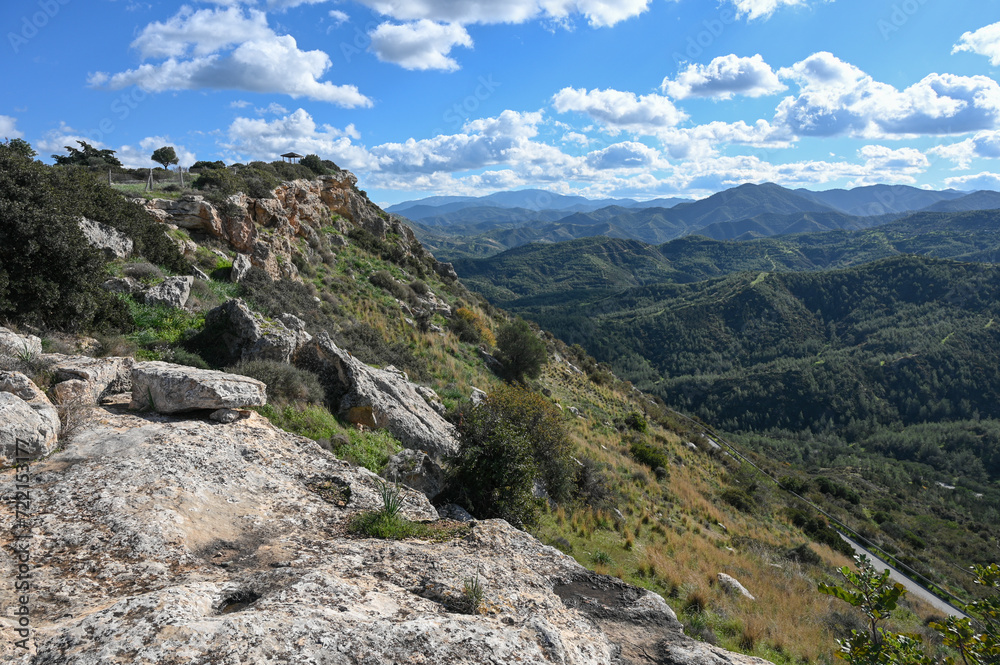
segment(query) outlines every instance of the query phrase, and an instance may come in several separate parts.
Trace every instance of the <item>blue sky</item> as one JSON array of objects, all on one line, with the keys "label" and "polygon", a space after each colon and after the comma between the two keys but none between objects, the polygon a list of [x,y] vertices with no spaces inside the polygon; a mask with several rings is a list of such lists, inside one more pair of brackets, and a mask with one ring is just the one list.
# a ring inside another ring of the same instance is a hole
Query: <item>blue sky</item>
[{"label": "blue sky", "polygon": [[702,196],[744,182],[776,182],[785,186],[824,189],[886,182],[937,188],[1000,189],[1000,0],[496,0],[476,3],[457,0],[221,0],[181,3],[126,0],[7,0],[0,9],[4,36],[0,49],[0,136],[25,138],[46,158],[79,138],[116,151],[128,166],[151,166],[149,155],[160,145],[173,145],[186,166],[195,160],[268,161],[289,150],[318,154],[354,171],[373,199],[384,204],[437,194],[480,194],[529,187],[596,197]]}]

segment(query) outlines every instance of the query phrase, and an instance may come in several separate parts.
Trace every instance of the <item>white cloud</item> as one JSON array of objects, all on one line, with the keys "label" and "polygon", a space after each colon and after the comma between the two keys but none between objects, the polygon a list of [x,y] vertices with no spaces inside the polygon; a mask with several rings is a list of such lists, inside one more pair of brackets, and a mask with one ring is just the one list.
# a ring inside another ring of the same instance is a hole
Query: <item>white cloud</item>
[{"label": "white cloud", "polygon": [[408,70],[425,70],[432,69],[452,71],[459,69],[458,63],[448,55],[453,47],[460,46],[471,48],[473,44],[471,37],[460,24],[441,24],[424,19],[415,22],[401,25],[383,23],[370,33],[372,49],[380,60],[397,64]]},{"label": "white cloud", "polygon": [[17,120],[13,117],[4,115],[0,115],[0,135],[6,139],[19,138],[23,137],[23,133],[18,130],[16,126]]},{"label": "white cloud", "polygon": [[329,17],[334,21],[334,27],[338,26],[351,20],[348,14],[340,10],[329,10]]},{"label": "white cloud", "polygon": [[272,9],[282,11],[303,5],[319,4],[329,1],[327,0],[267,0],[267,5],[268,9]]},{"label": "white cloud", "polygon": [[761,18],[766,19],[779,9],[786,6],[807,6],[810,0],[732,0],[733,3],[737,10],[737,16],[741,17],[745,16],[750,20]]},{"label": "white cloud", "polygon": [[66,146],[78,148],[77,141],[83,141],[96,148],[105,149],[109,147],[99,140],[93,139],[84,132],[73,128],[61,121],[58,128],[47,131],[34,147],[41,156],[47,157],[51,154],[66,154]]},{"label": "white cloud", "polygon": [[1000,191],[1000,174],[988,172],[981,172],[980,174],[960,176],[946,179],[945,183],[947,187],[963,190],[971,191],[978,190],[989,190]]},{"label": "white cloud", "polygon": [[731,54],[715,58],[707,65],[691,64],[673,80],[666,77],[661,85],[662,90],[676,99],[683,99],[691,97],[712,97],[720,99],[730,99],[736,94],[754,97],[777,93],[787,88],[759,54],[749,57],[741,57]]},{"label": "white cloud", "polygon": [[582,133],[571,131],[567,131],[562,137],[562,142],[569,143],[574,143],[583,146],[590,145],[591,139]]},{"label": "white cloud", "polygon": [[687,115],[675,107],[668,97],[652,94],[638,97],[633,93],[611,89],[603,90],[596,89],[590,90],[567,87],[561,90],[553,96],[552,101],[554,108],[561,113],[573,111],[583,113],[601,123],[610,130],[615,132],[623,130],[646,134],[654,134],[663,129],[674,126],[686,119]]},{"label": "white cloud", "polygon": [[933,73],[902,91],[874,79],[856,67],[840,60],[828,52],[819,52],[790,67],[779,70],[778,76],[797,82],[800,88],[799,95],[786,97],[776,109],[775,122],[800,136],[828,136],[845,135],[870,138],[899,137],[923,135],[957,134],[1000,127],[1000,84],[986,76],[963,76]]},{"label": "white cloud", "polygon": [[288,110],[283,106],[275,102],[271,102],[267,107],[261,108],[255,108],[255,112],[259,114],[283,115],[288,114]]},{"label": "white cloud", "polygon": [[269,121],[262,119],[239,117],[233,121],[227,131],[228,141],[221,144],[240,158],[270,161],[278,159],[280,155],[291,150],[303,154],[316,154],[325,159],[330,159],[342,167],[354,170],[368,170],[378,167],[368,151],[352,143],[352,138],[359,138],[353,126],[340,130],[329,125],[318,126],[308,113],[301,108],[284,117]]},{"label": "white cloud", "polygon": [[588,165],[598,170],[617,169],[648,169],[655,166],[660,159],[658,151],[640,143],[628,141],[615,144],[604,149],[591,152],[587,156]]},{"label": "white cloud", "polygon": [[234,100],[228,105],[232,108],[246,108],[252,106],[251,102],[244,100]]},{"label": "white cloud", "polygon": [[975,136],[953,144],[935,146],[927,152],[944,158],[955,163],[957,169],[967,169],[975,158],[1000,158],[1000,131],[979,131]]},{"label": "white cloud", "polygon": [[138,49],[143,58],[173,58],[189,56],[204,56],[243,42],[272,38],[274,34],[267,24],[266,14],[250,9],[246,15],[240,8],[232,7],[225,9],[204,9],[195,11],[184,5],[177,14],[164,22],[155,22],[146,26],[132,43],[132,47]]},{"label": "white cloud", "polygon": [[233,89],[253,92],[286,94],[294,98],[303,97],[348,107],[371,106],[372,102],[352,85],[337,85],[320,79],[332,65],[329,56],[321,50],[301,51],[291,35],[279,36],[268,27],[265,13],[253,10],[245,14],[241,8],[191,10],[186,5],[168,21],[149,24],[132,44],[146,58],[168,58],[159,64],[143,64],[136,68],[112,75],[102,72],[91,74],[88,79],[90,86],[118,89],[134,85],[148,91],[207,89]]},{"label": "white cloud", "polygon": [[412,21],[424,19],[436,22],[462,24],[523,23],[530,20],[547,18],[559,21],[570,19],[574,14],[582,15],[592,27],[608,27],[647,11],[650,0],[493,0],[489,2],[466,2],[459,0],[358,0],[363,4],[386,16],[402,21]]},{"label": "white cloud", "polygon": [[965,32],[960,38],[959,42],[953,46],[952,53],[967,51],[988,57],[993,66],[1000,66],[1000,21],[983,27],[975,31]]},{"label": "white cloud", "polygon": [[322,51],[300,51],[291,35],[271,37],[265,40],[245,42],[226,56],[215,54],[183,61],[171,58],[159,65],[144,64],[135,69],[119,73],[105,79],[92,77],[90,83],[118,90],[133,85],[152,92],[191,89],[232,89],[253,92],[286,94],[294,98],[305,97],[312,100],[328,102],[351,108],[372,106],[372,102],[352,85],[340,85],[318,80],[331,65],[329,57]]}]

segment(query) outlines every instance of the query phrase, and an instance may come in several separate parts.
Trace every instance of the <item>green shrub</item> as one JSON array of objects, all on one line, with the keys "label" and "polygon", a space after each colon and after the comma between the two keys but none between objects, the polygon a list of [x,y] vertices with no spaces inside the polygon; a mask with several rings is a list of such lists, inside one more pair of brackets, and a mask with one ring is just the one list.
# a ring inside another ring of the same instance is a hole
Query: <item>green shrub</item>
[{"label": "green shrub", "polygon": [[573,486],[574,472],[570,455],[572,446],[562,422],[562,413],[542,396],[515,386],[504,386],[492,393],[479,406],[463,411],[459,425],[460,450],[453,464],[453,471],[449,480],[449,493],[476,515],[482,517],[501,517],[516,525],[531,525],[537,520],[538,503],[533,497],[534,480],[539,477],[549,495],[557,501],[567,498]]},{"label": "green shrub", "polygon": [[658,468],[669,469],[670,462],[669,455],[661,448],[643,439],[637,439],[631,444],[630,451],[633,457],[638,461],[654,470]]},{"label": "green shrub", "polygon": [[124,275],[145,283],[152,283],[163,279],[165,274],[156,266],[146,261],[140,261],[126,264],[122,270]]},{"label": "green shrub", "polygon": [[317,375],[307,370],[274,360],[255,360],[241,362],[227,368],[225,371],[254,378],[266,384],[268,397],[273,402],[302,402],[314,404],[323,404],[325,395]]},{"label": "green shrub", "polygon": [[403,503],[399,486],[395,484],[381,483],[379,490],[383,503],[383,507],[377,511],[364,512],[353,517],[348,523],[348,532],[366,535],[371,537],[387,539],[400,539],[428,534],[429,528],[423,524],[411,522],[399,514]]},{"label": "green shrub", "polygon": [[497,347],[496,358],[501,363],[503,376],[508,380],[523,383],[525,378],[537,378],[540,374],[541,370],[547,359],[545,344],[532,330],[526,321],[520,318],[502,327],[497,335]]},{"label": "green shrub", "polygon": [[347,431],[347,443],[337,446],[334,450],[334,454],[343,459],[347,459],[375,473],[381,473],[388,463],[390,457],[402,450],[401,444],[387,430],[367,430],[363,432],[352,428]]},{"label": "green shrub", "polygon": [[269,405],[254,408],[278,428],[315,440],[330,439],[341,432],[343,428],[332,414],[324,406],[313,404],[288,404],[277,406]]}]

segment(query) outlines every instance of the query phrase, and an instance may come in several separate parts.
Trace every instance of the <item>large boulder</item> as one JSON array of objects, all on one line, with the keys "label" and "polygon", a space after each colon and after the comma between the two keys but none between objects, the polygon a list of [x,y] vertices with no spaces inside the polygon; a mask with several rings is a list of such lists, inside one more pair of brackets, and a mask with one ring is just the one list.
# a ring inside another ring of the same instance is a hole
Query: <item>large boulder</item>
[{"label": "large boulder", "polygon": [[401,372],[376,369],[365,364],[346,351],[337,347],[326,333],[320,333],[297,353],[296,364],[317,374],[323,384],[332,407],[351,422],[368,427],[386,429],[402,443],[404,447],[425,451],[435,459],[458,452],[458,443],[454,428],[426,402],[417,389]]},{"label": "large boulder", "polygon": [[299,343],[299,336],[297,332],[290,330],[281,322],[268,320],[259,314],[251,311],[242,299],[233,299],[213,309],[206,315],[205,324],[206,329],[213,331],[224,347],[231,362],[269,359],[285,363],[289,363]]},{"label": "large boulder", "polygon": [[84,356],[70,356],[59,354],[46,354],[42,357],[49,365],[48,370],[53,373],[56,382],[52,389],[55,400],[59,404],[76,403],[84,403],[95,404],[108,395],[127,392],[131,389],[131,372],[133,359],[124,357],[95,358]]},{"label": "large boulder", "polygon": [[444,472],[441,466],[423,451],[405,449],[390,458],[381,475],[388,480],[401,483],[422,493],[432,500],[444,489]]},{"label": "large boulder", "polygon": [[744,585],[735,578],[725,573],[720,573],[716,576],[721,588],[728,593],[732,595],[739,595],[752,601],[756,600],[754,596],[744,587]]},{"label": "large boulder", "polygon": [[155,411],[161,413],[175,413],[193,410],[235,408],[250,406],[260,406],[266,404],[266,387],[264,383],[249,377],[210,370],[205,370],[157,361],[135,363],[132,369],[132,397],[130,408]]},{"label": "large boulder", "polygon": [[6,356],[15,358],[36,357],[42,354],[42,345],[39,337],[32,335],[20,335],[4,327],[0,327],[0,356]]},{"label": "large boulder", "polygon": [[194,282],[194,276],[173,276],[165,278],[161,283],[146,290],[143,296],[144,302],[149,305],[161,305],[179,309],[185,306],[190,295],[191,288]]},{"label": "large boulder", "polygon": [[133,242],[129,237],[110,226],[82,217],[78,221],[79,226],[89,244],[93,247],[102,251],[108,259],[124,259],[131,255],[133,250]]},{"label": "large boulder", "polygon": [[[15,599],[0,616],[0,661],[12,665],[134,663],[271,663],[344,665],[394,663],[607,665],[611,663],[711,664],[746,665],[765,662],[730,653],[685,637],[673,613],[656,594],[586,570],[569,557],[500,520],[439,523],[441,543],[425,539],[387,540],[343,535],[353,515],[382,506],[379,477],[331,456],[307,439],[279,431],[257,414],[228,424],[129,413],[98,407],[76,434],[73,445],[32,466],[31,577],[31,625],[23,649],[16,644]],[[404,488],[402,514],[412,520],[435,520],[436,513],[424,496]],[[486,591],[486,613],[474,616],[463,608],[463,582],[478,577]],[[16,570],[18,552],[14,547],[1,547],[0,570]],[[14,496],[17,473],[0,471],[0,496]],[[0,502],[4,525],[13,524],[12,502]]]},{"label": "large boulder", "polygon": [[28,377],[19,372],[0,371],[0,467],[5,467],[43,457],[55,449],[61,427],[58,413],[49,400]]}]

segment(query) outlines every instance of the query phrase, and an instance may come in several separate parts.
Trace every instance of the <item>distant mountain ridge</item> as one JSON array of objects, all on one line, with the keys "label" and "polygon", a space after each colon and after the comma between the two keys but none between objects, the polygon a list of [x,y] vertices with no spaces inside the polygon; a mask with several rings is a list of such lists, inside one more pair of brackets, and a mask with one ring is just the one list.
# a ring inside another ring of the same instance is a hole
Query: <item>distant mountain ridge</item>
[{"label": "distant mountain ridge", "polygon": [[419,239],[437,255],[447,260],[489,256],[521,245],[540,242],[555,242],[601,235],[658,244],[687,235],[700,235],[719,240],[745,240],[797,233],[863,229],[884,225],[916,211],[951,212],[1000,208],[1000,193],[987,191],[969,193],[952,190],[935,191],[900,185],[880,185],[815,192],[803,189],[792,190],[772,183],[740,185],[694,202],[674,199],[638,203],[630,199],[594,201],[535,190],[501,192],[483,197],[438,197],[400,204],[388,210],[409,218]]}]

